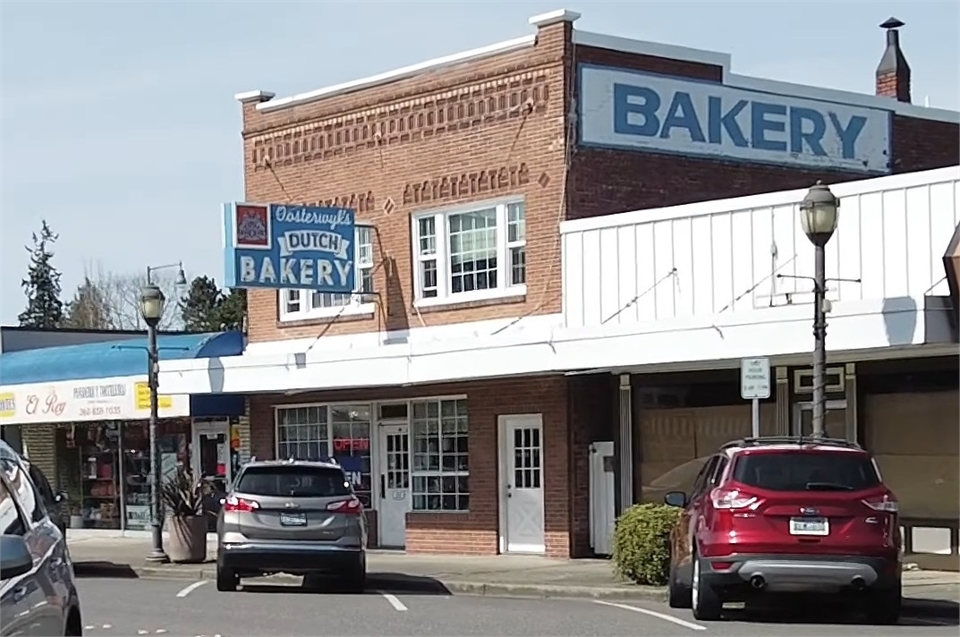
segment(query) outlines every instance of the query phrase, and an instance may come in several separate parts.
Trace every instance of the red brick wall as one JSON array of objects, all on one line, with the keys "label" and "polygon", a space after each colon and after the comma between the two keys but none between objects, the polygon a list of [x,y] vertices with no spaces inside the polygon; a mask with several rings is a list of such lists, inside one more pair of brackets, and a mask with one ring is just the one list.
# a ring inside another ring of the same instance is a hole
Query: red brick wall
[{"label": "red brick wall", "polygon": [[[681,157],[652,153],[589,148],[577,148],[571,165],[569,218],[584,218],[635,210],[809,187],[819,179],[832,183],[865,179],[865,174],[760,165],[693,157]],[[894,116],[892,127],[893,173],[917,171],[958,164],[960,129],[956,124]],[[722,81],[721,67],[644,56],[638,56],[577,45],[575,53],[577,62],[611,66],[698,79]]]},{"label": "red brick wall", "polygon": [[468,513],[432,513],[410,512],[407,517],[407,550],[411,552],[494,554],[498,552],[498,416],[508,414],[543,413],[544,441],[544,481],[546,550],[548,555],[562,557],[571,556],[571,517],[583,515],[583,510],[572,508],[570,431],[567,414],[567,378],[558,376],[423,386],[415,389],[397,387],[350,391],[305,393],[292,396],[262,394],[250,397],[251,421],[251,445],[257,458],[273,458],[275,451],[274,405],[325,402],[391,400],[446,395],[467,395],[469,423],[470,509]]},{"label": "red brick wall", "polygon": [[[563,213],[561,205],[565,175],[564,118],[567,88],[564,66],[569,25],[553,25],[542,30],[534,47],[271,113],[258,112],[252,104],[244,105],[244,164],[247,200],[321,203],[356,207],[359,220],[376,224],[374,243],[375,289],[382,294],[382,310],[374,317],[351,317],[279,324],[276,291],[250,290],[248,300],[250,342],[317,335],[317,325],[335,323],[324,333],[335,334],[404,329],[421,324],[413,305],[410,217],[412,212],[515,194],[525,195],[527,228],[527,297],[514,302],[475,303],[420,310],[426,326],[560,311],[558,223]],[[263,165],[263,157],[270,158],[272,169]]]}]

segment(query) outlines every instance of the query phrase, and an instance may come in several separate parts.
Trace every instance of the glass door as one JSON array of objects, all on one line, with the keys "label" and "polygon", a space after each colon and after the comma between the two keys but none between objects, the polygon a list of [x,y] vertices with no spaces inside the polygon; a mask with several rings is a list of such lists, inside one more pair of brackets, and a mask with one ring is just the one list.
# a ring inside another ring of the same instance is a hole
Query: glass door
[{"label": "glass door", "polygon": [[229,424],[227,420],[218,421],[194,421],[192,458],[194,475],[203,482],[204,497],[203,498],[204,510],[207,515],[208,530],[216,531],[216,516],[220,508],[220,501],[228,492],[232,476],[230,456]]}]

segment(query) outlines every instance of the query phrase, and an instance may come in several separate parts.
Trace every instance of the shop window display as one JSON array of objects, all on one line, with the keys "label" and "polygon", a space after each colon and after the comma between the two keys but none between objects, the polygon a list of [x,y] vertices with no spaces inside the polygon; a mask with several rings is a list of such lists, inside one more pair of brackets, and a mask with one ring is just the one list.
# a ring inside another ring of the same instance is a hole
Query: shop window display
[{"label": "shop window display", "polygon": [[119,423],[93,424],[71,425],[57,429],[58,481],[61,489],[67,492],[72,526],[80,525],[85,528],[121,529],[119,475]]},{"label": "shop window display", "polygon": [[[150,464],[148,423],[125,423],[123,430],[124,488],[125,529],[144,529],[150,526]],[[163,422],[158,442],[160,448],[161,480],[165,480],[174,475],[180,466],[187,466],[188,452],[187,435],[182,431],[183,427],[176,421]]]}]

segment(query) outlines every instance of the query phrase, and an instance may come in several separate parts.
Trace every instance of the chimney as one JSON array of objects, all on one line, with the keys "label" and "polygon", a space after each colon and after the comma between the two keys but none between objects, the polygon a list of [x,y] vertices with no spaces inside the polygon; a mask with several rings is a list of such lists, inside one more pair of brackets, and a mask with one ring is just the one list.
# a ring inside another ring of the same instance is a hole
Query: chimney
[{"label": "chimney", "polygon": [[895,18],[891,17],[879,26],[886,30],[886,48],[876,71],[876,95],[893,98],[901,102],[911,103],[910,86],[911,71],[900,47],[899,34],[898,28],[904,26],[903,22]]}]

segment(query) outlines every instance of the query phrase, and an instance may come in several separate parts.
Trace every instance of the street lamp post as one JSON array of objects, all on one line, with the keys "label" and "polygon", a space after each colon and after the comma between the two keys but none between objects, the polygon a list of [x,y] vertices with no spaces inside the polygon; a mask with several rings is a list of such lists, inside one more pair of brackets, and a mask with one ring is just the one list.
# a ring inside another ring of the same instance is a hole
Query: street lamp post
[{"label": "street lamp post", "polygon": [[146,269],[146,286],[152,286],[152,273],[159,270],[167,269],[176,267],[178,270],[175,282],[175,286],[182,286],[187,284],[185,273],[181,262],[157,266],[148,266]]},{"label": "street lamp post", "polygon": [[813,362],[813,399],[812,434],[815,439],[824,438],[826,397],[825,393],[826,377],[826,319],[824,310],[826,286],[825,259],[825,247],[837,228],[839,201],[827,187],[819,180],[809,191],[799,205],[801,225],[808,238],[815,247],[814,300],[814,322],[813,331],[815,339]]},{"label": "street lamp post", "polygon": [[[157,342],[157,326],[162,316],[166,299],[162,291],[156,285],[148,284],[141,289],[140,310],[148,329],[148,357],[149,361],[148,380],[150,395],[149,437],[150,457],[151,532],[152,540],[152,549],[146,559],[150,562],[168,562],[168,557],[163,550],[160,493],[161,470],[159,449],[157,438],[158,416],[158,386],[159,354]],[[148,267],[147,273],[149,281],[150,270]]]}]

